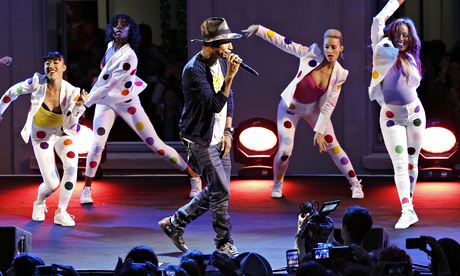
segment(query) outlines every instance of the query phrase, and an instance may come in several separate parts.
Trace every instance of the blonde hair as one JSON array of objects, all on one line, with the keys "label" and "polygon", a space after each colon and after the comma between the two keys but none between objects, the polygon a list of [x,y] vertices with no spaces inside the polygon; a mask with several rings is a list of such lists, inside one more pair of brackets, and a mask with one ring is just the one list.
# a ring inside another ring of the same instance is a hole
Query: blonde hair
[{"label": "blonde hair", "polygon": [[328,29],[324,34],[324,39],[329,38],[334,38],[339,39],[341,45],[343,45],[343,41],[342,34],[339,30],[335,29]]}]

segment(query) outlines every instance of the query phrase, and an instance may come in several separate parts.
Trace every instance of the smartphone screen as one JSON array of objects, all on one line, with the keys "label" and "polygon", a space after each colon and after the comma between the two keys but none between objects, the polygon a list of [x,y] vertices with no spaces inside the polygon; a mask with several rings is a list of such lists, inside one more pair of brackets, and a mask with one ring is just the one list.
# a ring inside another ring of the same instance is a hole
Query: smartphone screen
[{"label": "smartphone screen", "polygon": [[313,248],[314,254],[314,259],[317,260],[326,259],[330,258],[330,252],[329,248],[315,248],[314,250]]},{"label": "smartphone screen", "polygon": [[296,271],[299,266],[299,253],[297,249],[290,249],[286,251],[287,269],[288,272],[292,272]]}]

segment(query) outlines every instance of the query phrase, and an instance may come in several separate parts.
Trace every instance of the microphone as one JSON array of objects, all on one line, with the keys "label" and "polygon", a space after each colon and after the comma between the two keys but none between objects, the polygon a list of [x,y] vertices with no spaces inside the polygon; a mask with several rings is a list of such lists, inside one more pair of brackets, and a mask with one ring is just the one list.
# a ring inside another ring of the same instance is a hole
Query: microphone
[{"label": "microphone", "polygon": [[260,74],[257,71],[245,63],[243,61],[241,58],[239,58],[234,61],[239,64],[240,64],[240,68],[241,67],[245,70],[251,74],[255,76],[257,76]]}]

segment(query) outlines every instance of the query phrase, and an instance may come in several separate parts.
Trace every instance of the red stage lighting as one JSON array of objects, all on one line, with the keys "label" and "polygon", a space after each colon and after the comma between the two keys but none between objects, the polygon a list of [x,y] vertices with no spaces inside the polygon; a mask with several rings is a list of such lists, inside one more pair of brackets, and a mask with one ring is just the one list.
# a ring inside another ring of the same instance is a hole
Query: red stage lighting
[{"label": "red stage lighting", "polygon": [[270,177],[273,175],[272,168],[272,163],[278,147],[277,131],[276,124],[269,120],[261,118],[253,118],[240,123],[238,127],[235,131],[234,140],[234,155],[235,161],[246,165],[239,171],[239,175],[244,176],[265,176]]},{"label": "red stage lighting", "polygon": [[422,158],[420,159],[421,171],[421,178],[450,178],[455,176],[456,174],[454,167],[457,162],[456,157],[458,154],[458,138],[456,134],[456,128],[452,123],[439,120],[429,120],[427,123],[426,129],[424,134],[422,148],[420,154]]}]

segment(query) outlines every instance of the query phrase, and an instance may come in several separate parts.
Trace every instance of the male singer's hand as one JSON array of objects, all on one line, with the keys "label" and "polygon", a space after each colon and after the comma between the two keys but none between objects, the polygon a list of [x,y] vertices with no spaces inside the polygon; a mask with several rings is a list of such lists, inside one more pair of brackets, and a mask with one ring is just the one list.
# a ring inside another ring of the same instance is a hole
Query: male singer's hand
[{"label": "male singer's hand", "polygon": [[320,153],[326,152],[327,144],[327,142],[326,142],[323,134],[316,132],[314,138],[313,145],[315,146],[317,143],[319,148]]},{"label": "male singer's hand", "polygon": [[245,33],[246,37],[249,38],[256,34],[260,25],[252,25],[247,28],[247,29],[241,31],[244,33]]},{"label": "male singer's hand", "polygon": [[221,144],[221,158],[226,156],[230,152],[232,144],[232,137],[230,135],[224,134],[223,140]]},{"label": "male singer's hand", "polygon": [[238,71],[239,67],[240,67],[241,59],[237,54],[231,53],[227,55],[227,68],[228,68],[227,72],[227,76],[234,77]]}]

